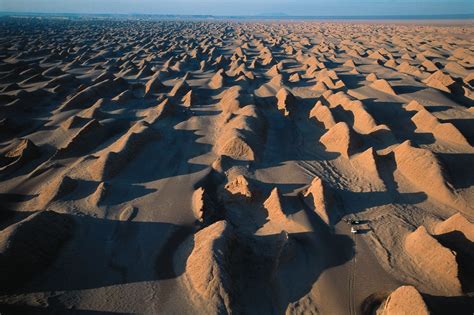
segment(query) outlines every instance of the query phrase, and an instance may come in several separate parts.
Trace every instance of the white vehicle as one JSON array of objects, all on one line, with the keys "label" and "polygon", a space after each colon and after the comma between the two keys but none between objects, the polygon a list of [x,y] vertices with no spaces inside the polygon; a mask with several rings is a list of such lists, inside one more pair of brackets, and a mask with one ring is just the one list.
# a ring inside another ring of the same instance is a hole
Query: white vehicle
[{"label": "white vehicle", "polygon": [[353,227],[351,227],[351,233],[353,234],[357,234],[358,232],[358,230]]}]

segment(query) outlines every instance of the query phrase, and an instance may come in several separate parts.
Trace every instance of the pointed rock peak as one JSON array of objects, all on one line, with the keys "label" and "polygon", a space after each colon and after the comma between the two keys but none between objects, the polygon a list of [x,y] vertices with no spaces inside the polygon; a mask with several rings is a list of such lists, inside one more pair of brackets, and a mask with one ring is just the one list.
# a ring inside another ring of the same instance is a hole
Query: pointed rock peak
[{"label": "pointed rock peak", "polygon": [[277,99],[280,100],[285,100],[289,97],[294,97],[292,93],[285,88],[281,88],[276,95]]},{"label": "pointed rock peak", "polygon": [[375,73],[371,73],[366,76],[366,80],[369,81],[373,82],[377,80],[378,80],[378,78]]},{"label": "pointed rock peak", "polygon": [[196,98],[192,90],[191,90],[182,98],[182,102],[186,107],[190,107],[194,105],[196,101]]},{"label": "pointed rock peak", "polygon": [[391,293],[387,299],[384,305],[383,309],[382,314],[408,314],[429,315],[430,313],[426,304],[424,301],[422,296],[415,287],[411,286],[401,286]]},{"label": "pointed rock peak", "polygon": [[175,97],[181,97],[183,96],[191,90],[191,89],[186,80],[179,80],[174,86],[170,93],[170,96]]},{"label": "pointed rock peak", "polygon": [[204,220],[205,210],[205,204],[204,206],[205,200],[205,192],[203,187],[200,187],[194,191],[192,198],[192,209],[196,219],[201,222]]},{"label": "pointed rock peak", "polygon": [[67,176],[60,176],[54,179],[47,184],[46,185],[39,196],[40,206],[45,208],[50,202],[58,200],[72,192],[77,186],[77,181],[66,175]]},{"label": "pointed rock peak", "polygon": [[421,65],[423,67],[429,72],[434,72],[439,71],[439,68],[431,61],[427,59],[428,60],[424,60]]},{"label": "pointed rock peak", "polygon": [[158,73],[154,73],[156,74],[150,79],[149,79],[145,85],[145,94],[148,95],[154,93],[158,93],[162,92],[165,88],[165,87],[159,78],[159,74]]},{"label": "pointed rock peak", "polygon": [[408,60],[413,60],[413,58],[409,55],[411,54],[405,53],[401,56],[401,59]]},{"label": "pointed rock peak", "polygon": [[325,182],[320,178],[316,176],[312,181],[308,187],[303,193],[304,201],[308,207],[314,211],[321,219],[325,223],[330,226],[336,223],[340,216],[341,215],[336,203],[334,193],[331,188],[327,186]]},{"label": "pointed rock peak", "polygon": [[169,98],[165,97],[163,98],[158,99],[159,105],[155,106],[154,110],[157,114],[157,117],[164,117],[170,115],[172,115],[174,111],[174,104]]},{"label": "pointed rock peak", "polygon": [[353,167],[364,172],[364,175],[371,176],[373,184],[381,187],[385,187],[385,185],[380,177],[377,164],[378,156],[377,152],[371,147],[359,154],[352,157],[350,161]]},{"label": "pointed rock peak", "polygon": [[374,52],[368,55],[368,58],[377,60],[382,61],[383,61],[383,62],[387,60],[380,52],[376,51],[377,52]]},{"label": "pointed rock peak", "polygon": [[99,206],[105,198],[110,187],[110,185],[106,182],[100,182],[95,191],[87,198],[88,202],[92,204],[94,206]]},{"label": "pointed rock peak", "polygon": [[269,83],[275,86],[275,87],[279,87],[283,86],[284,79],[282,75],[280,74],[278,75],[277,75],[271,79]]},{"label": "pointed rock peak", "polygon": [[260,63],[257,59],[253,59],[249,66],[249,69],[256,69],[260,68],[261,64]]},{"label": "pointed rock peak", "polygon": [[237,82],[246,83],[248,82],[248,78],[244,75],[240,75],[236,80]]},{"label": "pointed rock peak", "polygon": [[317,176],[315,176],[311,182],[308,188],[303,192],[304,197],[306,197],[312,194],[315,195],[320,196],[322,195],[325,188],[324,187],[323,181]]},{"label": "pointed rock peak", "polygon": [[275,65],[276,63],[276,62],[272,56],[270,55],[266,56],[263,60],[262,63],[264,66]]},{"label": "pointed rock peak", "polygon": [[231,181],[226,184],[224,188],[227,191],[232,195],[239,197],[248,198],[252,198],[253,195],[251,190],[250,185],[246,177],[242,175],[239,175]]},{"label": "pointed rock peak", "polygon": [[345,66],[355,68],[356,66],[355,62],[351,59],[349,59],[345,62],[344,62],[343,66]]},{"label": "pointed rock peak", "polygon": [[388,61],[384,63],[384,66],[390,68],[396,68],[398,66],[397,62],[393,59],[389,59]]},{"label": "pointed rock peak", "polygon": [[202,71],[206,71],[208,67],[208,65],[206,61],[205,60],[201,60],[203,61],[200,61],[199,66],[199,70]]},{"label": "pointed rock peak", "polygon": [[5,154],[5,157],[14,158],[22,156],[24,156],[32,159],[39,155],[39,148],[30,140],[26,138],[19,140],[19,143]]},{"label": "pointed rock peak", "polygon": [[381,79],[374,81],[370,86],[373,88],[390,95],[396,95],[396,94],[389,82],[383,79]]},{"label": "pointed rock peak", "polygon": [[185,74],[181,79],[182,81],[186,81],[190,79],[191,79],[192,75],[189,71],[185,73]]},{"label": "pointed rock peak", "polygon": [[354,68],[348,73],[353,74],[360,74],[360,72],[356,69],[358,68]]},{"label": "pointed rock peak", "polygon": [[418,102],[419,101],[413,100],[412,99],[405,107],[405,109],[409,111],[420,111],[425,110],[425,107]]},{"label": "pointed rock peak", "polygon": [[210,81],[209,84],[209,86],[213,89],[218,89],[222,87],[223,87],[225,78],[225,73],[223,69],[219,69],[213,76]]},{"label": "pointed rock peak", "polygon": [[347,158],[352,155],[354,150],[360,147],[361,142],[356,133],[344,122],[339,122],[328,130],[320,139],[320,142],[330,151],[339,153],[343,156]]},{"label": "pointed rock peak", "polygon": [[277,108],[284,113],[285,117],[289,115],[296,105],[296,99],[292,93],[286,89],[282,87],[276,95],[277,99]]},{"label": "pointed rock peak", "polygon": [[273,219],[279,220],[280,219],[286,219],[286,215],[283,210],[282,197],[277,187],[275,187],[271,192],[268,198],[264,201],[264,206],[267,210],[269,214],[270,220]]},{"label": "pointed rock peak", "polygon": [[322,92],[330,90],[330,89],[326,83],[322,81],[318,81],[311,89],[311,90],[319,92]]},{"label": "pointed rock peak", "polygon": [[455,232],[459,232],[463,234],[469,241],[474,242],[474,224],[467,220],[462,214],[458,212],[447,219],[441,222],[436,225],[434,230],[437,235],[450,233]]},{"label": "pointed rock peak", "polygon": [[290,45],[285,48],[285,52],[290,55],[293,55],[295,53],[295,49],[291,46]]},{"label": "pointed rock peak", "polygon": [[289,78],[289,82],[291,82],[295,83],[300,81],[301,79],[301,77],[299,73],[296,73],[292,74]]},{"label": "pointed rock peak", "polygon": [[450,92],[449,88],[447,88],[455,83],[455,82],[451,76],[442,72],[441,70],[438,70],[431,75],[426,79],[423,82],[429,86],[446,91],[446,92]]},{"label": "pointed rock peak", "polygon": [[266,73],[268,75],[274,77],[280,74],[280,71],[277,65],[275,65],[271,67]]}]

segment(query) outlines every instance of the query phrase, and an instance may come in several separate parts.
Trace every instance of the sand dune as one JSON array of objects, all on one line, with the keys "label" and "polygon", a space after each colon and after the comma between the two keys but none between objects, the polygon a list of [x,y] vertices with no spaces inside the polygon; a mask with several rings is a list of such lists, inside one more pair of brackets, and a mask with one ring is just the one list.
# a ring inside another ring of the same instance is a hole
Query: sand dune
[{"label": "sand dune", "polygon": [[282,21],[159,20],[123,17],[5,17],[0,17],[0,277],[0,314],[136,313],[145,314],[347,314],[472,313],[474,241],[474,104],[474,33],[472,24],[406,23]]},{"label": "sand dune", "polygon": [[27,139],[22,139],[9,150],[4,154],[5,161],[0,168],[0,172],[3,174],[8,174],[20,168],[25,164],[34,159],[38,158],[41,154],[39,149],[31,140]]},{"label": "sand dune", "polygon": [[435,228],[435,234],[441,234],[450,233],[456,231],[461,232],[469,241],[473,242],[474,238],[474,234],[473,223],[469,222],[465,217],[458,213],[452,216],[444,221],[439,223]]},{"label": "sand dune", "polygon": [[436,117],[425,109],[421,109],[412,117],[412,121],[413,121],[419,130],[431,132],[431,131],[436,139],[453,142],[465,146],[469,147],[470,145],[464,136],[453,124],[449,123],[440,123]]},{"label": "sand dune", "polygon": [[229,182],[224,186],[225,191],[229,193],[223,198],[231,199],[233,202],[237,197],[239,201],[240,200],[247,200],[253,198],[254,194],[248,181],[243,175],[238,175],[236,178]]},{"label": "sand dune", "polygon": [[310,185],[306,190],[303,195],[308,206],[315,211],[318,215],[326,224],[331,225],[335,224],[339,219],[342,214],[338,207],[334,192],[330,191],[332,190],[319,178],[317,177],[313,179]]},{"label": "sand dune", "polygon": [[286,116],[290,116],[291,112],[296,105],[297,101],[292,93],[287,90],[283,88],[279,90],[279,91],[276,95],[278,101],[277,106],[280,111]]},{"label": "sand dune", "polygon": [[385,304],[383,308],[382,314],[407,314],[411,313],[415,314],[430,314],[430,313],[422,297],[418,291],[414,287],[410,286],[403,286],[398,288],[393,292],[390,295]]},{"label": "sand dune", "polygon": [[[232,309],[232,280],[229,263],[230,249],[233,236],[233,229],[230,225],[223,221],[218,221],[195,234],[193,241],[189,240],[182,244],[183,249],[179,249],[177,260],[185,258],[179,255],[189,255],[186,262],[186,274],[189,280],[191,294],[192,298],[200,300],[199,302],[206,310],[206,312],[219,313],[230,313]],[[190,250],[190,246],[192,250],[190,254],[185,252]]]},{"label": "sand dune", "polygon": [[459,279],[459,273],[458,266],[455,255],[448,249],[439,244],[426,230],[422,225],[414,232],[407,236],[405,243],[405,247],[408,254],[416,263],[426,276],[436,281],[441,290],[444,290],[446,294],[451,294],[456,295],[462,293],[461,283]]},{"label": "sand dune", "polygon": [[360,140],[355,132],[344,122],[339,122],[326,132],[320,139],[321,143],[325,145],[328,151],[332,151],[340,153],[343,156],[347,158],[354,153],[356,149],[360,146]]},{"label": "sand dune", "polygon": [[408,140],[394,149],[398,172],[401,173],[416,186],[422,189],[434,198],[451,205],[456,208],[470,215],[472,209],[468,204],[455,190],[449,181],[449,177],[446,170],[433,152],[426,149],[413,147]]}]

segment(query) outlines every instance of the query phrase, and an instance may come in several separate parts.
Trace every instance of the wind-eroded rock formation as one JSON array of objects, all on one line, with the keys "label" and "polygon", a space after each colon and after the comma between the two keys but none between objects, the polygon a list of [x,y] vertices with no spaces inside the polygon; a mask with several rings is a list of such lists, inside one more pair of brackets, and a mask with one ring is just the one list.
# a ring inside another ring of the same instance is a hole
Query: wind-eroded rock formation
[{"label": "wind-eroded rock formation", "polygon": [[474,242],[474,123],[474,35],[472,23],[458,21],[451,25],[428,21],[404,23],[289,21],[154,18],[150,16],[16,16],[2,13],[0,29],[0,313],[26,314],[75,312],[161,314],[380,314],[472,313]]}]

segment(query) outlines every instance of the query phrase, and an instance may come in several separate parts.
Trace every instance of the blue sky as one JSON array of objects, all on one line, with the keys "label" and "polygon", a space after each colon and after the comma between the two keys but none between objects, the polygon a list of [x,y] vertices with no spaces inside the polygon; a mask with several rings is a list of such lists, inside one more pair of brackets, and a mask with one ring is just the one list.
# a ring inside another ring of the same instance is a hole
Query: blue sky
[{"label": "blue sky", "polygon": [[21,12],[70,13],[144,13],[167,14],[201,14],[224,15],[253,15],[283,13],[289,15],[333,16],[356,15],[426,15],[449,14],[474,14],[474,0],[337,0],[0,0],[0,11]]}]

